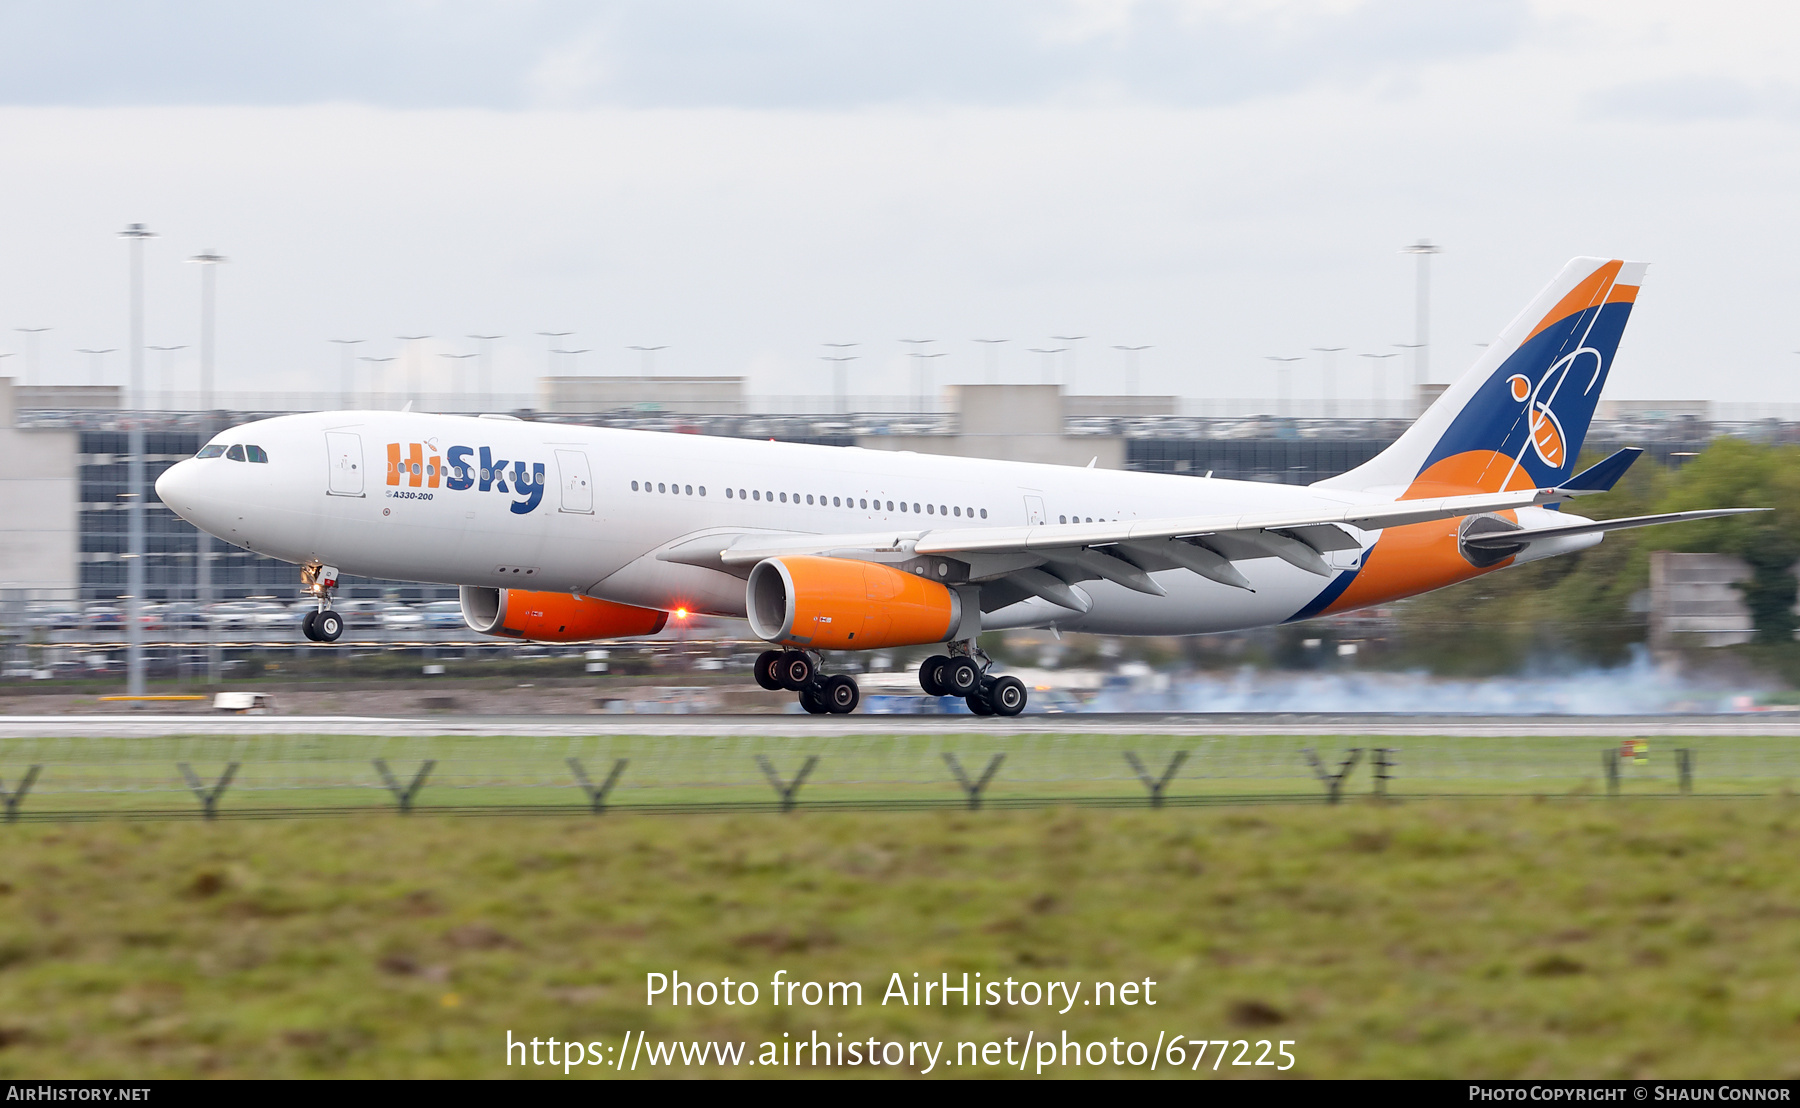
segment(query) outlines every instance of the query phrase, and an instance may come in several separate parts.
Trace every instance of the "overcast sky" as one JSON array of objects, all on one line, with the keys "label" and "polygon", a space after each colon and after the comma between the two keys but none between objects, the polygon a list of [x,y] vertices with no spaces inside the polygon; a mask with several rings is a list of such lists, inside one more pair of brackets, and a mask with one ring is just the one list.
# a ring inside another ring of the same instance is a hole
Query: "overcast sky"
[{"label": "overcast sky", "polygon": [[937,338],[939,380],[982,379],[981,338],[1003,338],[1002,377],[1036,381],[1052,335],[1077,335],[1077,391],[1119,391],[1120,345],[1146,344],[1143,390],[1195,396],[1273,396],[1270,356],[1304,356],[1297,392],[1319,394],[1317,346],[1344,346],[1339,395],[1368,394],[1364,354],[1412,341],[1412,261],[1397,249],[1424,235],[1436,241],[1432,376],[1455,374],[1571,255],[1598,254],[1653,262],[1609,392],[1614,397],[1800,401],[1800,333],[1794,251],[1800,202],[1800,5],[1490,0],[1018,0],[528,2],[58,2],[0,5],[0,351],[25,349],[16,327],[42,327],[40,378],[86,381],[82,349],[126,346],[125,248],[115,231],[136,220],[162,235],[148,246],[150,343],[197,344],[198,268],[180,263],[205,247],[220,250],[220,365],[225,388],[335,388],[338,338],[361,338],[374,357],[398,353],[397,335],[430,334],[432,351],[470,351],[469,333],[502,333],[500,367],[522,389],[547,363],[541,331],[567,331],[580,373],[637,372],[635,345],[663,345],[661,372],[750,374],[756,393],[826,392],[825,342],[856,342],[858,391],[903,392],[903,338]]}]

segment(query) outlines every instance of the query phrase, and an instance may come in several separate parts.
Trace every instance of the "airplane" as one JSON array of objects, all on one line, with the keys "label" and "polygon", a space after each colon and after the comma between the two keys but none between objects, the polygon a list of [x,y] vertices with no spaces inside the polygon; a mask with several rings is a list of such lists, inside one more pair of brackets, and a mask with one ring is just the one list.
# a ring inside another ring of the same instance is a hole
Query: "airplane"
[{"label": "airplane", "polygon": [[336,642],[345,625],[329,600],[341,573],[457,585],[465,621],[477,633],[522,640],[568,642],[656,635],[674,611],[743,618],[770,647],[754,663],[760,686],[791,691],[811,714],[853,712],[861,699],[854,677],[823,673],[824,652],[943,645],[918,671],[925,693],[963,697],[974,714],[1016,716],[1027,706],[1027,688],[994,668],[977,641],[983,630],[1041,628],[1112,635],[1190,635],[1276,625],[1392,602],[1497,570],[1591,547],[1608,531],[1757,510],[1718,509],[1595,521],[1558,510],[1565,501],[1610,489],[1642,451],[1627,447],[1579,474],[1573,469],[1647,267],[1635,261],[1574,258],[1497,339],[1388,449],[1347,473],[1301,486],[534,422],[507,415],[458,416],[395,411],[337,411],[279,416],[226,430],[155,482],[160,501],[197,527],[239,547],[296,564],[317,608],[301,624],[308,639]]}]

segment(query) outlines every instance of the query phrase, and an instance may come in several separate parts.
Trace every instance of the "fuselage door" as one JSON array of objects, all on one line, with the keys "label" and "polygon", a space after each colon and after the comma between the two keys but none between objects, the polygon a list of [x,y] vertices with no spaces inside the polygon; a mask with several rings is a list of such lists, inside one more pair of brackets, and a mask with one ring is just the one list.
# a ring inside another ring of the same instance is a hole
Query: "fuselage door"
[{"label": "fuselage door", "polygon": [[333,495],[360,497],[364,494],[363,457],[359,434],[344,432],[326,432],[328,460],[328,494]]},{"label": "fuselage door", "polygon": [[1025,495],[1024,499],[1027,516],[1027,525],[1035,526],[1045,524],[1046,518],[1043,499],[1039,496],[1033,495]]},{"label": "fuselage door", "polygon": [[561,492],[560,511],[568,513],[593,514],[593,494],[590,469],[587,456],[583,451],[558,449],[555,453],[560,478]]}]

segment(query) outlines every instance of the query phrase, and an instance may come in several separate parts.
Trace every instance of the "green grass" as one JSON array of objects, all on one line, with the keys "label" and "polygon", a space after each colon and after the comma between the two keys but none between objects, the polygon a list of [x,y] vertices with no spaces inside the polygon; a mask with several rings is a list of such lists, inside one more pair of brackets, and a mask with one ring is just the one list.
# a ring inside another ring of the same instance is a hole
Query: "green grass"
[{"label": "green grass", "polygon": [[[19,823],[0,832],[0,1077],[293,1076],[505,1076],[504,1034],[616,1043],[622,1035],[780,1041],[783,1035],[984,1042],[1029,1034],[1153,1041],[1166,1030],[1204,1038],[1296,1040],[1294,1076],[1800,1076],[1800,867],[1800,807],[1781,796],[1749,800],[1469,799],[1131,810],[653,815],[484,820],[368,813],[330,820]],[[889,973],[919,971],[1036,980],[1157,980],[1155,1009],[898,1008],[877,1003]],[[764,1003],[748,1008],[645,1008],[644,974],[677,970],[689,978],[763,981]],[[770,1007],[765,984],[779,968],[800,979],[862,981],[867,1003],[837,1010]]]},{"label": "green grass", "polygon": [[[1618,740],[1582,737],[1476,738],[1448,736],[1365,738],[1279,736],[945,735],[760,738],[714,738],[592,735],[572,738],[484,736],[427,737],[273,736],[250,733],[234,737],[0,739],[0,783],[11,790],[30,764],[44,768],[18,809],[22,819],[64,818],[81,813],[194,814],[199,806],[177,766],[187,762],[199,778],[214,782],[231,762],[240,766],[218,805],[221,814],[318,809],[382,809],[395,803],[372,762],[379,757],[404,784],[427,761],[435,763],[415,802],[422,808],[576,810],[586,805],[567,761],[576,757],[592,782],[602,782],[619,758],[628,763],[609,801],[624,808],[768,806],[777,800],[756,759],[764,756],[784,780],[792,780],[809,756],[819,760],[796,797],[802,805],[894,807],[958,804],[962,795],[945,755],[953,755],[969,778],[978,778],[996,754],[1004,757],[986,795],[994,805],[1064,802],[1138,803],[1149,795],[1125,756],[1132,753],[1153,777],[1180,751],[1188,756],[1165,791],[1174,805],[1259,797],[1318,798],[1325,792],[1303,753],[1314,748],[1328,769],[1338,769],[1351,748],[1365,751],[1343,782],[1346,796],[1373,791],[1373,746],[1393,751],[1389,793],[1403,797],[1605,793],[1602,757]],[[1715,737],[1655,739],[1648,759],[1622,765],[1619,786],[1629,795],[1677,796],[1676,748],[1694,752],[1694,792],[1715,795],[1773,794],[1787,789],[1800,771],[1800,743],[1778,737]]]}]

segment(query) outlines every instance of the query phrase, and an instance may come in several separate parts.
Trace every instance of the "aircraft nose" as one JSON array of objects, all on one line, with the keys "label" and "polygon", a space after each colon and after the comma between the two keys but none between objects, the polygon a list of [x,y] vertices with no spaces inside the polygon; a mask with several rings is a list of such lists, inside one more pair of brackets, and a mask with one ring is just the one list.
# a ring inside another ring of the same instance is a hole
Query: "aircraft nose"
[{"label": "aircraft nose", "polygon": [[192,458],[177,463],[165,471],[155,482],[155,490],[159,500],[177,514],[192,522],[197,501],[196,495],[199,483],[198,464]]}]

